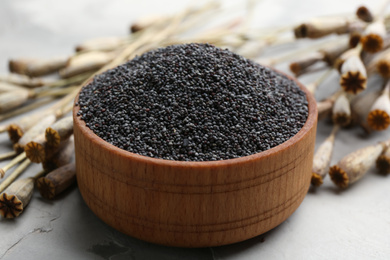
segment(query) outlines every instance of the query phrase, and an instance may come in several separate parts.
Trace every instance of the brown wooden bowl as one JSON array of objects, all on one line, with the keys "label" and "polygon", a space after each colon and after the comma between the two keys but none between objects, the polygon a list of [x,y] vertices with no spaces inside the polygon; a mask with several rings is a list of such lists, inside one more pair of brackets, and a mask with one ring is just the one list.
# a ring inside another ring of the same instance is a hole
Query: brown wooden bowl
[{"label": "brown wooden bowl", "polygon": [[77,115],[79,106],[73,108],[77,177],[79,188],[83,198],[92,211],[102,220],[119,231],[143,240],[163,245],[185,247],[203,247],[224,245],[241,241],[257,236],[279,225],[295,211],[304,198],[310,185],[312,161],[315,141],[317,117],[316,103],[313,97],[298,81],[297,83],[306,93],[309,105],[309,115],[306,123],[298,133],[286,142],[266,151],[252,155],[234,159],[210,162],[186,162],[157,159],[139,155],[120,149],[106,142],[93,133]]}]

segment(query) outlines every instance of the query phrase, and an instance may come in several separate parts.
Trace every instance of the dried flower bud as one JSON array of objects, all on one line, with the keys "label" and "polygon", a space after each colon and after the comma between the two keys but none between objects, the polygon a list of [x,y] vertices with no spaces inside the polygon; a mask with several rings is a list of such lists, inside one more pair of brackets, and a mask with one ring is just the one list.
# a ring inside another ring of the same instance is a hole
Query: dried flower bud
[{"label": "dried flower bud", "polygon": [[373,16],[370,10],[365,6],[361,6],[357,9],[356,13],[357,17],[363,21],[366,22],[371,23],[373,20]]},{"label": "dried flower bud", "polygon": [[4,192],[0,194],[0,215],[5,218],[14,218],[20,215],[31,199],[34,187],[34,178],[24,178],[16,181],[11,184]]},{"label": "dried flower bud", "polygon": [[351,184],[357,181],[364,176],[367,172],[375,163],[377,159],[384,149],[388,145],[389,141],[386,143],[381,143],[376,145],[368,146],[351,153],[347,155],[343,158],[335,165],[330,168],[329,173],[332,180],[338,187],[343,188],[347,188]]},{"label": "dried flower bud", "polygon": [[379,172],[383,174],[389,174],[390,172],[390,147],[387,147],[383,152],[378,158],[376,161],[376,167]]},{"label": "dried flower bud", "polygon": [[378,20],[368,25],[361,40],[361,42],[363,46],[363,50],[370,53],[374,53],[380,51],[383,47],[384,43],[384,39],[386,35],[386,29],[383,20]]},{"label": "dried flower bud", "polygon": [[390,83],[389,81],[383,92],[377,99],[372,106],[369,113],[367,117],[367,122],[370,128],[374,129],[372,130],[380,131],[384,130],[388,128],[390,124],[390,100],[389,93]]},{"label": "dried flower bud", "polygon": [[65,66],[68,58],[66,57],[54,57],[56,58],[44,59],[14,59],[9,61],[9,66],[10,72],[12,72],[33,77],[39,76],[43,76],[57,71]]},{"label": "dried flower bud", "polygon": [[338,127],[336,126],[328,137],[318,148],[315,154],[314,154],[312,170],[312,175],[311,184],[318,187],[319,186],[323,183],[323,180],[326,176],[329,170],[329,168],[333,152],[334,145],[335,135],[338,130]]},{"label": "dried flower bud", "polygon": [[345,60],[341,68],[341,75],[340,84],[344,91],[348,93],[356,94],[366,89],[367,77],[367,73],[364,65],[359,55],[353,55]]},{"label": "dried flower bud", "polygon": [[60,167],[47,174],[45,177],[42,177],[37,180],[37,188],[40,192],[41,196],[47,199],[52,199],[76,182],[76,168],[74,163],[70,163]]},{"label": "dried flower bud", "polygon": [[334,124],[344,127],[348,126],[351,122],[351,112],[350,103],[345,93],[342,93],[336,100],[333,106],[332,115],[332,119]]}]

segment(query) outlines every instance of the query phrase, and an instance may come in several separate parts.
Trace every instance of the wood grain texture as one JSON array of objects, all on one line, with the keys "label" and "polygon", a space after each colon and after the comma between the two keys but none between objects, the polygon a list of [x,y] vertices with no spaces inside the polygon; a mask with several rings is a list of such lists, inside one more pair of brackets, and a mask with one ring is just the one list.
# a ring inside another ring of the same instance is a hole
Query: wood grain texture
[{"label": "wood grain texture", "polygon": [[257,236],[277,226],[289,217],[301,203],[309,188],[316,132],[317,112],[315,100],[309,92],[300,84],[301,88],[305,91],[309,102],[309,117],[303,128],[293,137],[285,143],[264,152],[240,158],[211,162],[182,162],[151,158],[124,151],[106,142],[94,134],[77,115],[79,107],[75,106],[73,111],[77,177],[79,188],[84,200],[94,213],[105,222],[116,229],[137,238],[151,242],[170,246],[189,247],[203,247],[224,245],[241,241]]}]

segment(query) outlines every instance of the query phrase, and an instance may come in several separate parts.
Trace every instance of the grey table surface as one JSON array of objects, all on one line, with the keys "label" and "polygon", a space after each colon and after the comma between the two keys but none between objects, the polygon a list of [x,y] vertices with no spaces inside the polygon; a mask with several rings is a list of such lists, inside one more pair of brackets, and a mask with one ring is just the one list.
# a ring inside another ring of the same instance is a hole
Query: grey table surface
[{"label": "grey table surface", "polygon": [[[113,260],[126,259],[222,259],[226,260],[241,259],[390,259],[390,178],[376,174],[372,169],[364,179],[344,191],[337,190],[328,178],[320,189],[310,191],[297,211],[278,227],[262,235],[240,243],[213,248],[191,249],[160,246],[141,241],[116,231],[98,219],[85,204],[76,187],[54,201],[43,200],[37,193],[24,213],[19,218],[12,220],[0,219],[0,259],[109,259]],[[170,1],[76,0],[59,1],[41,0],[0,0],[0,74],[7,74],[7,62],[9,58],[27,56],[34,57],[49,57],[54,55],[71,54],[76,43],[95,37],[126,35],[130,22],[143,15],[153,13],[171,13],[197,1]],[[325,1],[285,0],[262,0],[258,5],[253,22],[265,26],[288,24],[295,23],[316,15],[352,12],[361,2],[373,7],[381,6],[382,1],[329,0]],[[344,155],[356,149],[390,137],[389,131],[373,134],[368,138],[363,136],[361,129],[342,130],[337,137],[335,153],[333,159],[334,163]],[[331,125],[321,121],[318,126],[317,145],[331,132]],[[0,138],[0,153],[12,149],[4,133]],[[333,80],[328,81],[319,94],[337,86],[337,75]],[[32,175],[40,169],[37,165],[28,169],[24,176]],[[244,1],[226,1],[238,6]],[[377,80],[370,80],[369,85],[379,84]]]}]

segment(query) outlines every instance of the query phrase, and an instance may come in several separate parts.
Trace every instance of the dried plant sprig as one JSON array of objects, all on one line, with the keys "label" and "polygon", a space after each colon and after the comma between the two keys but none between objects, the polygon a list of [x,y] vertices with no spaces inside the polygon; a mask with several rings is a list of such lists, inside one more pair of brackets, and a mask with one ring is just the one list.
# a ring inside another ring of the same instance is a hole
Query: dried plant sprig
[{"label": "dried plant sprig", "polygon": [[74,163],[70,163],[62,166],[50,172],[44,177],[39,178],[36,183],[37,188],[43,198],[50,199],[54,199],[56,196],[64,191],[76,182],[76,168]]},{"label": "dried plant sprig", "polygon": [[383,152],[378,158],[376,161],[376,167],[378,171],[382,174],[389,174],[390,172],[390,147],[387,147]]},{"label": "dried plant sprig", "polygon": [[365,6],[361,6],[357,9],[356,13],[357,17],[363,21],[366,22],[371,23],[374,19],[373,15],[369,9]]},{"label": "dried plant sprig", "polygon": [[350,104],[349,100],[346,93],[341,93],[335,101],[332,110],[332,119],[334,124],[339,126],[344,127],[348,126],[351,122],[352,118]]},{"label": "dried plant sprig", "polygon": [[335,185],[341,188],[347,188],[351,184],[357,181],[364,176],[367,172],[375,163],[378,157],[380,156],[384,149],[390,145],[390,140],[378,144],[365,147],[351,153],[342,158],[338,163],[330,168],[329,173],[330,176]]},{"label": "dried plant sprig", "polygon": [[313,161],[312,172],[311,184],[317,187],[321,185],[329,170],[330,165],[332,157],[334,146],[335,136],[339,128],[336,124],[331,133],[319,147],[314,155]]},{"label": "dried plant sprig", "polygon": [[375,21],[368,25],[361,38],[361,42],[363,47],[363,50],[369,53],[375,53],[380,51],[383,47],[384,43],[384,39],[386,35],[386,28],[384,22],[385,21],[381,19],[376,21]]},{"label": "dried plant sprig", "polygon": [[[26,158],[26,154],[23,152],[11,160],[7,165],[3,166],[0,170],[0,178],[3,178],[6,172],[17,164],[21,161],[25,159]],[[0,191],[1,193],[1,189]]]},{"label": "dried plant sprig", "polygon": [[51,147],[57,147],[65,140],[69,139],[69,138],[73,133],[73,118],[70,116],[59,120],[45,130],[45,138],[47,142],[47,144]]},{"label": "dried plant sprig", "polygon": [[[0,195],[0,215],[5,218],[14,218],[19,216],[24,210],[29,203],[31,199],[33,192],[35,180],[46,173],[44,171],[37,174],[33,177],[29,177],[20,179],[14,182],[5,190]],[[20,167],[27,167],[29,163],[27,159]],[[21,172],[25,171],[23,169]]]},{"label": "dried plant sprig", "polygon": [[361,45],[358,45],[356,48],[352,49],[351,56],[346,59],[343,63],[341,67],[341,75],[340,84],[344,91],[348,93],[356,94],[366,89],[367,79],[367,72],[365,66],[361,60],[360,55]]},{"label": "dried plant sprig", "polygon": [[10,83],[11,84],[23,86],[25,87],[32,88],[43,86],[46,83],[40,78],[32,78],[25,75],[11,73],[7,75],[0,75],[0,82]]},{"label": "dried plant sprig", "polygon": [[382,94],[378,97],[372,106],[369,113],[367,117],[367,122],[369,127],[374,130],[378,131],[382,131],[387,129],[389,127],[390,123],[390,81],[388,81],[384,89]]},{"label": "dried plant sprig", "polygon": [[55,57],[47,59],[24,59],[26,58],[20,59],[11,59],[9,62],[9,71],[15,73],[25,75],[32,77],[42,76],[50,74],[57,71],[65,66],[68,58],[66,57]]}]

